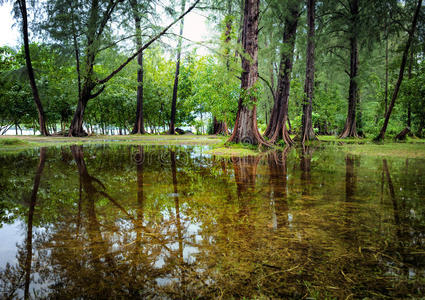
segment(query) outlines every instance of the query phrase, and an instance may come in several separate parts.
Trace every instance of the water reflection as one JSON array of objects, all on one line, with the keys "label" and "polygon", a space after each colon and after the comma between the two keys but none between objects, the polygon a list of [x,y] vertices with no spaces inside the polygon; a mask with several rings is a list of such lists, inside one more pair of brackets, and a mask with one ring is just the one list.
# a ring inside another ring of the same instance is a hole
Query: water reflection
[{"label": "water reflection", "polygon": [[71,147],[53,148],[10,156],[0,156],[2,170],[0,200],[5,209],[0,212],[2,223],[20,224],[21,242],[16,245],[3,240],[7,248],[16,250],[16,261],[3,261],[0,273],[0,289],[2,298],[167,298],[179,299],[196,298],[232,298],[373,297],[418,297],[424,293],[423,287],[425,264],[424,256],[425,208],[425,160],[415,160],[413,169],[403,160],[382,160],[311,148],[293,149],[267,153],[262,156],[226,159],[209,157],[199,148],[136,146]]}]

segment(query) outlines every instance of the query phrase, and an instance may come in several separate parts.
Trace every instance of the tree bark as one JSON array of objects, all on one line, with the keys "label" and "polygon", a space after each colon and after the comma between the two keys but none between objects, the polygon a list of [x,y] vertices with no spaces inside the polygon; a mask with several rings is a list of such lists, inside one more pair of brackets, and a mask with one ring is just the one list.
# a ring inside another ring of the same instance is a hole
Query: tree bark
[{"label": "tree bark", "polygon": [[388,111],[385,117],[384,123],[382,127],[378,136],[373,140],[380,141],[384,139],[389,120],[396,101],[401,84],[403,80],[404,72],[407,60],[408,53],[412,42],[418,19],[420,10],[422,5],[422,0],[418,0],[418,1],[413,18],[411,27],[403,54],[402,61],[400,66],[400,70],[397,82],[396,83]]},{"label": "tree bark", "polygon": [[396,135],[394,139],[397,140],[401,141],[402,140],[406,140],[407,135],[411,132],[409,127],[407,127],[403,129],[400,133]]},{"label": "tree bark", "polygon": [[386,43],[385,48],[386,46],[385,53],[385,112],[384,117],[387,113],[388,107],[388,88],[389,70],[389,53],[388,30],[387,28],[386,39]]},{"label": "tree bark", "polygon": [[314,94],[314,76],[315,70],[314,65],[315,45],[314,41],[315,35],[315,0],[307,0],[307,10],[308,30],[307,51],[306,74],[306,78],[304,90],[305,94],[305,97],[303,105],[302,128],[301,129],[301,140],[302,144],[308,141],[317,139],[315,135],[313,130],[312,119],[312,106]]},{"label": "tree bark", "polygon": [[[168,133],[174,135],[175,133],[175,126],[176,110],[178,91],[178,87],[180,68],[181,57],[182,45],[182,38],[184,27],[184,19],[182,19],[180,25],[180,35],[178,40],[177,51],[176,68],[174,80],[173,93],[172,98],[170,126],[169,131]],[[185,6],[185,0],[181,0],[181,11],[184,12]]]},{"label": "tree bark", "polygon": [[[132,131],[132,134],[145,134],[143,114],[143,74],[144,76],[143,67],[143,52],[140,52],[137,57],[137,62],[139,66],[137,73],[137,98],[136,119],[135,124]],[[141,20],[140,13],[138,7],[138,0],[131,0],[130,3],[132,10],[134,20],[135,24],[136,38],[136,45],[137,49],[142,48],[141,29]]]},{"label": "tree bark", "polygon": [[[408,78],[409,80],[412,79],[412,72],[414,57],[413,45],[412,45],[410,50],[410,54],[408,70]],[[410,130],[411,126],[411,102],[410,98],[408,98],[407,109],[407,118],[406,125]]]},{"label": "tree bark", "polygon": [[213,134],[218,135],[228,135],[229,133],[229,132],[226,121],[218,121],[216,117],[213,117]]},{"label": "tree bark", "polygon": [[293,58],[295,46],[296,33],[299,15],[299,4],[297,3],[290,11],[290,15],[285,18],[283,38],[283,44],[289,49],[282,50],[278,79],[278,85],[276,93],[275,102],[269,124],[264,136],[269,138],[271,143],[274,143],[278,140],[282,140],[288,145],[292,145],[293,141],[290,137],[286,124],[288,120],[288,107],[291,75],[293,64]]},{"label": "tree bark", "polygon": [[359,10],[359,0],[352,0],[350,3],[350,14],[352,18],[350,43],[350,74],[349,72],[350,80],[349,86],[348,107],[346,122],[344,128],[339,137],[341,138],[354,137],[358,137],[356,125],[356,106],[358,102],[358,87],[357,83],[358,69],[358,55],[357,26]]},{"label": "tree bark", "polygon": [[40,129],[40,133],[45,136],[49,135],[46,125],[46,118],[45,114],[38,91],[37,85],[36,85],[34,72],[30,55],[29,43],[28,30],[28,24],[27,13],[26,0],[19,0],[18,3],[19,7],[22,17],[22,29],[24,41],[24,46],[26,66],[28,71],[28,75],[33,96],[37,109]]},{"label": "tree bark", "polygon": [[259,0],[245,0],[242,36],[242,44],[244,51],[242,58],[241,88],[244,94],[239,98],[238,109],[234,129],[232,134],[228,141],[238,143],[247,143],[255,145],[270,145],[262,137],[258,131],[256,115],[256,104],[255,87],[258,77],[258,30],[259,8]]}]

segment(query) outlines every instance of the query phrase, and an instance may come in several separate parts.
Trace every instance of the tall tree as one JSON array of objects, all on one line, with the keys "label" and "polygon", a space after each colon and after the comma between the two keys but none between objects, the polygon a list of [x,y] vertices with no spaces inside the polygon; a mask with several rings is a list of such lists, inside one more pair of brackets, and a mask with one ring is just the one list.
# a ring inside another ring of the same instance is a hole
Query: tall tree
[{"label": "tall tree", "polygon": [[242,33],[242,44],[244,52],[241,56],[242,58],[242,67],[241,84],[242,94],[238,103],[238,109],[234,129],[232,134],[228,141],[238,143],[247,143],[255,145],[268,145],[268,143],[263,139],[258,130],[257,124],[256,111],[257,92],[256,85],[258,77],[258,32],[259,10],[259,0],[245,0]]},{"label": "tall tree", "polygon": [[24,40],[24,44],[25,58],[28,75],[33,96],[38,112],[39,125],[40,133],[45,136],[49,135],[46,125],[46,118],[44,110],[41,101],[36,83],[35,78],[34,72],[30,55],[29,43],[28,30],[28,22],[27,11],[26,0],[18,0],[17,2],[22,19],[22,31]]},{"label": "tall tree", "polygon": [[[139,66],[137,73],[137,97],[136,120],[131,134],[145,134],[143,112],[143,51],[137,55],[137,62]],[[135,25],[135,31],[136,49],[142,48],[142,40],[141,17],[141,13],[139,5],[138,0],[130,0],[131,7]]]},{"label": "tall tree", "polygon": [[84,113],[89,100],[95,98],[103,92],[106,83],[110,81],[116,75],[141,53],[170,29],[175,24],[181,20],[198,4],[200,0],[196,0],[190,7],[175,20],[154,36],[147,42],[105,77],[101,79],[96,78],[94,70],[96,59],[100,52],[105,49],[101,47],[103,35],[107,26],[116,7],[121,0],[110,1],[105,5],[101,5],[100,1],[96,0],[92,0],[87,11],[87,27],[84,33],[86,42],[85,48],[84,67],[82,82],[81,96],[79,98],[77,106],[69,131],[69,136],[79,136],[86,135],[83,126]]},{"label": "tall tree", "polygon": [[356,126],[356,106],[358,102],[359,93],[358,90],[358,84],[357,80],[358,72],[359,52],[358,47],[358,33],[359,11],[359,0],[352,0],[348,3],[349,5],[350,35],[349,39],[350,45],[350,61],[349,84],[348,108],[346,122],[343,130],[341,134],[340,133],[340,138],[353,137],[358,137]]},{"label": "tall tree", "polygon": [[[226,62],[226,68],[227,72],[230,72],[231,66],[231,59],[232,61],[231,52],[231,44],[233,28],[232,4],[232,0],[227,0],[226,2],[227,10],[225,18],[224,48],[224,54]],[[228,125],[226,120],[221,118],[218,120],[216,116],[213,116],[213,134],[217,134],[228,135],[229,133]]]},{"label": "tall tree", "polygon": [[306,76],[305,85],[304,89],[305,95],[303,106],[302,126],[301,131],[301,140],[303,145],[307,141],[317,139],[314,133],[312,123],[312,106],[314,95],[314,77],[315,69],[314,65],[315,47],[314,39],[315,37],[315,0],[307,0],[307,16],[308,28],[306,64]]},{"label": "tall tree", "polygon": [[[184,20],[182,19],[180,23],[180,29],[179,33],[177,49],[176,68],[175,73],[173,90],[171,108],[171,114],[170,123],[169,134],[175,134],[175,125],[176,111],[178,91],[179,76],[180,70],[181,55],[182,47],[182,38],[184,27]],[[181,12],[183,13],[185,9],[185,4],[186,0],[181,0]]]},{"label": "tall tree", "polygon": [[84,114],[88,101],[96,97],[103,92],[105,85],[101,86],[96,92],[95,90],[97,86],[94,70],[96,59],[101,49],[101,41],[105,30],[116,7],[120,0],[109,1],[105,8],[101,1],[97,0],[92,0],[89,4],[89,8],[87,12],[87,28],[85,28],[84,33],[86,42],[85,49],[81,91],[78,101],[76,110],[69,129],[69,136],[80,136],[87,135],[83,128],[83,120]]},{"label": "tall tree", "polygon": [[399,91],[401,85],[403,80],[404,72],[406,65],[408,57],[409,50],[411,45],[418,20],[422,4],[422,0],[418,0],[411,25],[411,27],[408,33],[408,39],[405,46],[403,53],[398,79],[396,83],[388,110],[385,117],[384,123],[382,127],[378,136],[373,140],[380,141],[384,139],[390,117],[396,101]]},{"label": "tall tree", "polygon": [[269,138],[272,143],[281,139],[288,145],[292,145],[293,141],[290,137],[286,124],[288,120],[288,110],[290,86],[291,75],[292,69],[296,35],[298,20],[300,13],[300,6],[298,1],[294,2],[290,2],[289,11],[284,18],[284,27],[282,43],[284,48],[281,51],[281,55],[278,78],[277,90],[274,94],[276,94],[273,108],[271,114],[270,121],[264,135]]}]

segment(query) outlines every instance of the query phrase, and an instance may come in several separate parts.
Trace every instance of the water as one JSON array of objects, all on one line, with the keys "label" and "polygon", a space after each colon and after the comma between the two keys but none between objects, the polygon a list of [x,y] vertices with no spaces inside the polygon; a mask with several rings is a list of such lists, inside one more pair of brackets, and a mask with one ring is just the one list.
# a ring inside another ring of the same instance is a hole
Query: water
[{"label": "water", "polygon": [[299,149],[267,153],[259,157],[223,159],[206,154],[207,147],[111,146],[78,146],[30,150],[19,154],[0,154],[0,298],[128,298],[188,299],[193,298],[345,298],[422,297],[425,293],[425,159],[387,159],[347,155],[330,147]]}]

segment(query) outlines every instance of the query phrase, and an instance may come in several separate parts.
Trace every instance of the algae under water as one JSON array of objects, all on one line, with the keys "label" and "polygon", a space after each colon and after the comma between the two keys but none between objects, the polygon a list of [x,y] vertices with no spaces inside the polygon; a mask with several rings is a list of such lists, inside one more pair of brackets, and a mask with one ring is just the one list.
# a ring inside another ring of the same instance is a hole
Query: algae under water
[{"label": "algae under water", "polygon": [[173,146],[92,145],[32,149],[16,154],[0,154],[0,298],[56,298],[60,299],[147,298],[183,299],[200,298],[343,298],[422,297],[425,291],[425,159],[378,158],[350,155],[327,148],[288,149],[252,157],[219,158],[207,154],[208,146]]}]

